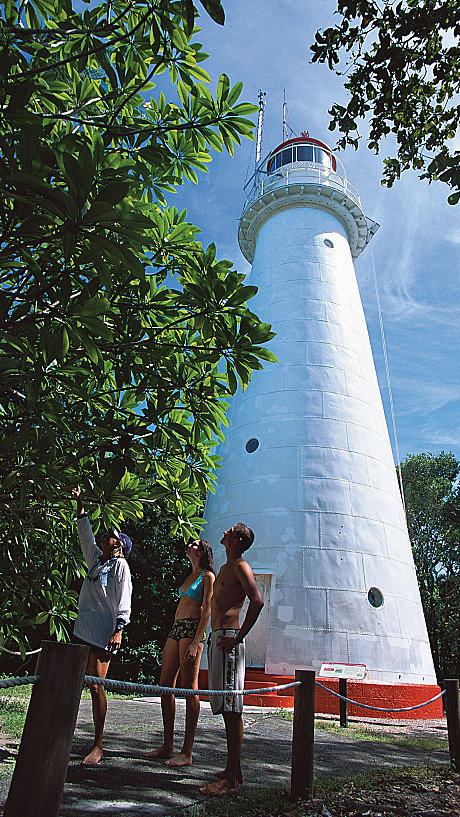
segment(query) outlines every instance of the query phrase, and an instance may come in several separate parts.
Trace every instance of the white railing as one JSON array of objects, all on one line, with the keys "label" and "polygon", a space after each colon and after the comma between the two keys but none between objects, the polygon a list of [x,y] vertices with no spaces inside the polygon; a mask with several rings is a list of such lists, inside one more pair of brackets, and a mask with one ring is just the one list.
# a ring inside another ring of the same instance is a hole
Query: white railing
[{"label": "white railing", "polygon": [[248,195],[243,208],[243,212],[257,199],[265,194],[278,188],[293,184],[316,184],[333,188],[350,198],[361,208],[361,201],[357,191],[349,181],[331,170],[320,165],[308,162],[295,162],[267,173],[258,172],[255,176],[254,185]]}]

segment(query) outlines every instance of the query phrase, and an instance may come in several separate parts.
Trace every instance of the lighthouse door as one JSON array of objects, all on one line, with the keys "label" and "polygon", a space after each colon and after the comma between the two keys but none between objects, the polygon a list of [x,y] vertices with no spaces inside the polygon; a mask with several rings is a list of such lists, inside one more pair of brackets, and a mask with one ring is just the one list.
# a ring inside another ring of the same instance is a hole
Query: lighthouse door
[{"label": "lighthouse door", "polygon": [[[246,656],[246,667],[265,669],[266,654],[268,638],[268,631],[270,604],[270,597],[273,573],[263,573],[254,571],[254,577],[262,595],[264,606],[254,626],[245,638]],[[248,602],[247,598],[240,616],[240,620],[243,621],[248,607]]]}]

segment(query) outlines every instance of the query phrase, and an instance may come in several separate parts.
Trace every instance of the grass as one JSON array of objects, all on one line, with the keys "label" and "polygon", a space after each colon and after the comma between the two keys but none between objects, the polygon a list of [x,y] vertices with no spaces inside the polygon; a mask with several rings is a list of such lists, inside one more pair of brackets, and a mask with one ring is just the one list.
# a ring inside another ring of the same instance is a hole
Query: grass
[{"label": "grass", "polygon": [[[371,741],[375,741],[405,747],[424,749],[430,752],[441,750],[446,750],[448,747],[447,734],[445,739],[433,737],[418,736],[413,734],[409,735],[391,733],[375,729],[363,725],[359,723],[349,723],[347,728],[340,727],[339,722],[327,720],[315,719],[315,729],[339,735],[342,737],[349,737],[356,740]],[[285,719],[291,721],[293,720],[293,713],[282,709],[279,714]]]},{"label": "grass", "polygon": [[7,698],[17,698],[24,699],[28,701],[30,697],[32,690],[32,684],[27,685],[12,687],[5,689],[0,689],[0,700]]},{"label": "grass", "polygon": [[448,767],[435,767],[427,765],[369,772],[345,778],[315,777],[313,794],[312,798],[293,798],[286,787],[274,786],[257,789],[220,799],[208,800],[204,803],[198,803],[190,808],[174,812],[175,816],[200,817],[316,817],[321,814],[329,814],[328,808],[332,808],[336,797],[342,795],[360,795],[377,788],[378,790],[386,784],[396,783],[408,787],[418,783],[424,788],[428,785],[443,781],[451,775]]},{"label": "grass", "polygon": [[6,699],[0,700],[0,732],[12,737],[17,738],[21,737],[23,728],[28,706],[28,699],[23,699],[13,696],[8,700]]},{"label": "grass", "polygon": [[[28,704],[32,690],[32,685],[25,685],[21,686],[11,687],[7,689],[0,689],[0,707],[3,700],[7,698],[15,698],[26,701]],[[127,695],[114,692],[106,691],[107,699],[131,699],[140,697],[132,694],[127,694]],[[82,700],[90,700],[91,695],[88,688],[84,688],[81,695]]]}]

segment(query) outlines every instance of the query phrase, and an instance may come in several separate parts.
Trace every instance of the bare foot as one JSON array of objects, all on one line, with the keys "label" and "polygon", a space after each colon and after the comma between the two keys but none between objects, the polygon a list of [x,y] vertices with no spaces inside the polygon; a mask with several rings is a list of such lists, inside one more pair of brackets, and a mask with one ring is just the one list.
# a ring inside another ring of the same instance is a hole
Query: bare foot
[{"label": "bare foot", "polygon": [[103,754],[102,748],[96,745],[87,756],[81,761],[82,765],[89,766],[93,766],[97,765],[102,758]]},{"label": "bare foot", "polygon": [[[225,769],[223,770],[214,772],[214,776],[215,776],[221,779],[230,777],[229,776],[229,772]],[[244,781],[244,777],[241,771],[240,771],[237,776],[237,780],[239,784],[243,784]]]},{"label": "bare foot", "polygon": [[154,759],[165,759],[172,758],[174,754],[173,749],[163,745],[158,748],[145,753],[143,757]]},{"label": "bare foot", "polygon": [[165,765],[172,767],[177,767],[188,766],[192,765],[192,756],[181,752],[177,756],[173,757],[165,762]]},{"label": "bare foot", "polygon": [[200,792],[207,795],[220,797],[230,793],[236,793],[238,790],[238,783],[236,780],[232,780],[228,778],[225,778],[209,784],[204,787],[200,788]]}]

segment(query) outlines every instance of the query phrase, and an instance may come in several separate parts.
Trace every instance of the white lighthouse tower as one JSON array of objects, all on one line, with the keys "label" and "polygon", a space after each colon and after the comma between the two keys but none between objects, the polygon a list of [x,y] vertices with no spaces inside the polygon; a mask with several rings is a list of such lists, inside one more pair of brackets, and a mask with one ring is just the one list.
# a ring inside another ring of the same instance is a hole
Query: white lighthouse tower
[{"label": "white lighthouse tower", "polygon": [[209,495],[205,511],[207,539],[215,546],[218,564],[225,558],[219,543],[224,529],[242,520],[255,531],[255,542],[247,556],[265,596],[265,611],[248,639],[248,663],[274,675],[292,675],[295,668],[319,668],[323,662],[366,664],[370,681],[432,685],[436,680],[395,468],[353,261],[363,251],[378,226],[364,215],[358,192],[339,173],[330,147],[305,133],[280,144],[256,169],[254,186],[245,204],[239,227],[239,242],[244,256],[253,264],[250,280],[259,290],[250,307],[277,332],[269,346],[279,361],[254,374],[248,389],[232,398],[227,439],[217,452],[223,457],[215,495]]}]

